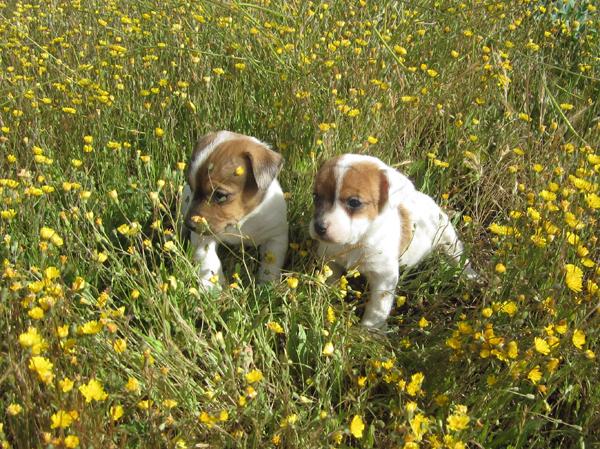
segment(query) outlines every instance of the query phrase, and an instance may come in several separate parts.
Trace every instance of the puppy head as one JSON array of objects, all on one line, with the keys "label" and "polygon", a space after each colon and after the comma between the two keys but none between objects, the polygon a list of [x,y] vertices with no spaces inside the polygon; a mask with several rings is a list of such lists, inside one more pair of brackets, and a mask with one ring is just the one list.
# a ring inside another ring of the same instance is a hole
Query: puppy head
[{"label": "puppy head", "polygon": [[385,168],[382,162],[374,158],[355,155],[343,155],[329,160],[321,167],[316,176],[314,186],[314,215],[310,225],[310,231],[311,237],[327,242],[339,244],[353,244],[358,243],[368,230],[371,224],[379,215],[387,204],[389,189],[389,183]]},{"label": "puppy head", "polygon": [[257,139],[225,131],[204,136],[197,144],[188,167],[188,182],[192,190],[192,199],[185,218],[185,225],[196,232],[204,232],[207,224],[210,232],[218,236],[227,232],[233,232],[240,221],[256,208],[261,202],[267,190],[281,168],[283,158]]}]

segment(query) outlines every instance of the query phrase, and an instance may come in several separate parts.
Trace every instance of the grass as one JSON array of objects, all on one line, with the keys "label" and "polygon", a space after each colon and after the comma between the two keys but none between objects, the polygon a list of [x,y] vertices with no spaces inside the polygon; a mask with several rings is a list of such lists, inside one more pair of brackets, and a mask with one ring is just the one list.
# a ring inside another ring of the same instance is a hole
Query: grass
[{"label": "grass", "polygon": [[[600,447],[600,391],[598,361],[598,184],[600,128],[598,98],[599,26],[595,2],[480,1],[338,2],[81,1],[29,2],[0,0],[0,257],[3,261],[0,285],[0,437],[3,447],[246,447],[509,448]],[[307,226],[311,212],[311,179],[323,159],[345,152],[371,153],[398,167],[451,213],[483,285],[466,282],[437,254],[402,277],[388,334],[371,334],[357,325],[365,286],[355,280],[330,287],[324,282],[325,269],[314,262]],[[217,129],[232,129],[271,142],[287,161],[279,179],[289,195],[290,247],[285,279],[274,285],[254,285],[255,250],[222,249],[230,287],[214,295],[199,292],[188,245],[179,238],[179,202],[185,163],[198,136]]]}]

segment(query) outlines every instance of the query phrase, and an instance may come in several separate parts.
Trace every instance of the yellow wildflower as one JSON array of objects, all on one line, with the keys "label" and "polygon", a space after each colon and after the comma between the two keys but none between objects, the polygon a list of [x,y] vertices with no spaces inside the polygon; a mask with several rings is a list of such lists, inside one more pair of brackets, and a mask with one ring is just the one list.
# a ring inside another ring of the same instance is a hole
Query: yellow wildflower
[{"label": "yellow wildflower", "polygon": [[550,347],[549,345],[543,338],[535,337],[534,342],[535,350],[539,353],[543,355],[548,355],[550,352]]},{"label": "yellow wildflower", "polygon": [[249,384],[252,384],[260,381],[263,379],[263,375],[261,371],[257,369],[254,369],[246,374],[245,376],[246,380]]},{"label": "yellow wildflower", "polygon": [[33,356],[30,360],[29,365],[29,369],[37,373],[39,378],[43,383],[48,384],[52,383],[53,378],[53,374],[52,372],[53,368],[53,364],[46,358],[39,356]]},{"label": "yellow wildflower", "polygon": [[363,437],[363,432],[365,428],[365,425],[361,416],[359,415],[355,415],[351,421],[350,426],[350,432],[354,437],[359,439]]},{"label": "yellow wildflower", "polygon": [[87,404],[93,400],[98,401],[103,401],[107,399],[108,395],[104,390],[102,385],[99,381],[95,379],[91,379],[88,383],[79,387],[79,391],[84,396]]},{"label": "yellow wildflower", "polygon": [[578,349],[582,349],[584,344],[586,343],[586,337],[585,333],[581,330],[577,329],[575,329],[572,338],[572,342],[574,346]]},{"label": "yellow wildflower", "polygon": [[565,267],[566,273],[565,278],[565,282],[568,288],[573,291],[577,293],[582,291],[583,283],[583,274],[582,270],[578,267],[572,264],[566,264]]}]

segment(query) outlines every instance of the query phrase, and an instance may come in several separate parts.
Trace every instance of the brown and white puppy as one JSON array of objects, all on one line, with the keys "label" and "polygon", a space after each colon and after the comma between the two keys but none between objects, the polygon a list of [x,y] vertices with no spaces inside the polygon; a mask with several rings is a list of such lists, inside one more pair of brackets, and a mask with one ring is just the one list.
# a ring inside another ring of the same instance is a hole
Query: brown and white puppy
[{"label": "brown and white puppy", "polygon": [[[346,154],[327,161],[317,173],[314,185],[314,215],[310,225],[310,235],[319,241],[318,255],[333,263],[339,274],[345,269],[357,269],[367,278],[370,288],[370,296],[361,323],[368,327],[383,327],[394,303],[394,295],[399,275],[399,266],[412,267],[437,248],[444,250],[455,263],[460,263],[463,246],[447,216],[431,197],[416,190],[412,182],[405,176],[375,157],[351,154]],[[466,260],[465,273],[470,277],[477,277]]]},{"label": "brown and white puppy", "polygon": [[261,262],[258,279],[263,282],[279,279],[288,244],[288,229],[286,203],[277,177],[283,162],[281,155],[271,150],[268,145],[255,138],[228,131],[219,131],[202,136],[196,145],[188,165],[187,174],[187,183],[184,188],[182,209],[185,216],[185,226],[192,231],[191,240],[194,250],[194,259],[200,264],[199,271],[200,284],[208,289],[214,287],[217,279],[222,284],[225,280],[216,250],[218,243],[239,244],[249,243],[260,247]]}]

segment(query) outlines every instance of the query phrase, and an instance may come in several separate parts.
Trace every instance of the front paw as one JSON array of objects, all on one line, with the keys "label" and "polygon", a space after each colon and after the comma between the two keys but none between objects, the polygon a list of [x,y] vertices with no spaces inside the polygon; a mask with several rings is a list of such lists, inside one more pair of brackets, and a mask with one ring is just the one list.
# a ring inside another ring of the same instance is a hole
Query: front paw
[{"label": "front paw", "polygon": [[280,280],[280,270],[272,269],[274,268],[269,269],[265,269],[261,268],[258,275],[258,282],[261,284],[272,282],[276,282]]},{"label": "front paw", "polygon": [[361,326],[365,327],[369,330],[374,331],[385,331],[387,328],[387,321],[385,318],[383,319],[372,317],[368,318],[364,317],[360,322]]}]

